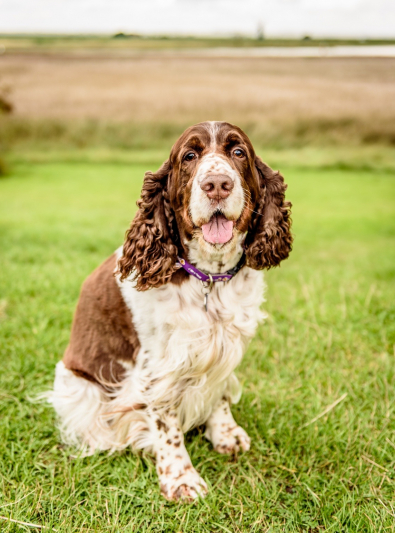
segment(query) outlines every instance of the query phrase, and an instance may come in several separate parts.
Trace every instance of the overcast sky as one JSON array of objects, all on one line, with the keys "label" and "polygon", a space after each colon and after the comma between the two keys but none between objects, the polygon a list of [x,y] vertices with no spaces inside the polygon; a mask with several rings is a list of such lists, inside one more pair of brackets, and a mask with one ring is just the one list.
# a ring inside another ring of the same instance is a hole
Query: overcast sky
[{"label": "overcast sky", "polygon": [[262,25],[266,36],[303,36],[307,34],[313,36],[347,36],[360,38],[375,37],[395,37],[395,0],[0,0],[0,32],[35,32],[92,33],[97,32],[112,33],[120,31],[140,33],[209,34],[220,35],[237,33],[255,35],[260,24]]}]

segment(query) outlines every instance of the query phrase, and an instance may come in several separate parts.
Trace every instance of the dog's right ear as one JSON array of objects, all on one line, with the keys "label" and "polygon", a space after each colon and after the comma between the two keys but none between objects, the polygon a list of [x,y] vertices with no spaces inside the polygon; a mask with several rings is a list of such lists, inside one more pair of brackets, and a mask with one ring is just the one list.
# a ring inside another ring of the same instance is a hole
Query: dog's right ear
[{"label": "dog's right ear", "polygon": [[142,291],[165,284],[176,270],[177,248],[173,241],[171,227],[173,216],[167,193],[168,182],[171,177],[172,165],[168,159],[156,173],[146,172],[140,198],[137,203],[138,211],[127,232],[123,248],[123,254],[118,263],[118,270],[121,282],[131,275],[137,290]]}]

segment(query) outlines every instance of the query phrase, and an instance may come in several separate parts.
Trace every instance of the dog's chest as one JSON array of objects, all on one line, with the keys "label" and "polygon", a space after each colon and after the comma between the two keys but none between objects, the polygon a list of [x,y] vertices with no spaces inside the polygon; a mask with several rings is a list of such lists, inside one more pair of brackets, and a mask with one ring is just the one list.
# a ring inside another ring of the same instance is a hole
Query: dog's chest
[{"label": "dog's chest", "polygon": [[208,298],[208,312],[204,307],[204,296],[201,283],[192,277],[180,285],[169,283],[160,288],[144,292],[135,291],[130,284],[121,284],[121,290],[126,303],[132,312],[134,322],[143,350],[149,353],[151,361],[165,358],[173,361],[176,357],[180,363],[187,359],[192,366],[195,362],[199,367],[199,361],[205,366],[203,360],[214,365],[218,358],[228,357],[238,364],[245,344],[254,334],[258,322],[262,315],[260,308],[263,297],[263,278],[261,273],[245,267],[230,282],[220,282],[215,284]]}]

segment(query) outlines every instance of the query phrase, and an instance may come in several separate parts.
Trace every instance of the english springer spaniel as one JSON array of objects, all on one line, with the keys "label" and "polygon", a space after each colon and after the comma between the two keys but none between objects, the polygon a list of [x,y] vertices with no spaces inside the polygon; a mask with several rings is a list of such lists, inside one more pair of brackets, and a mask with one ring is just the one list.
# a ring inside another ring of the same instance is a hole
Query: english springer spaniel
[{"label": "english springer spaniel", "polygon": [[286,187],[282,176],[268,167],[255,153],[250,140],[240,128],[225,122],[203,122],[187,129],[173,146],[169,158],[158,171],[145,173],[137,214],[127,232],[124,245],[92,273],[83,284],[73,323],[70,342],[62,361],[58,363],[51,401],[59,417],[62,436],[65,443],[76,445],[87,454],[100,450],[143,449],[155,454],[161,492],[166,499],[190,501],[207,493],[207,485],[194,468],[184,445],[183,433],[204,423],[206,436],[218,453],[231,454],[250,449],[250,437],[234,420],[229,406],[240,399],[240,387],[234,372],[259,322],[265,316],[260,309],[263,300],[264,282],[260,270],[278,265],[291,252],[290,205],[284,198]]}]

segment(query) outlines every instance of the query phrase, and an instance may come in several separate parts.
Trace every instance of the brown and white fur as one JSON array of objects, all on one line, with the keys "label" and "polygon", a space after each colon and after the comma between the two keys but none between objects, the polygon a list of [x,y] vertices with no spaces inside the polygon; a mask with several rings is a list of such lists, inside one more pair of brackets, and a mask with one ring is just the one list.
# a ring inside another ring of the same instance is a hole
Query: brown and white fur
[{"label": "brown and white fur", "polygon": [[[198,425],[205,424],[207,437],[219,453],[231,453],[250,449],[250,437],[234,420],[229,406],[240,398],[240,387],[234,372],[263,315],[260,309],[263,298],[264,282],[259,270],[277,265],[289,255],[292,242],[289,213],[290,205],[284,198],[286,186],[281,175],[273,171],[257,157],[247,136],[239,128],[224,122],[206,122],[188,128],[174,145],[169,158],[156,173],[146,173],[136,215],[126,236],[124,246],[100,266],[84,283],[74,319],[70,342],[62,361],[58,363],[51,401],[60,419],[60,428],[64,442],[76,445],[89,454],[99,450],[143,449],[154,453],[162,494],[169,500],[192,500],[207,493],[207,485],[192,465],[184,444],[183,433]],[[229,282],[216,282],[209,297],[208,312],[204,308],[201,282],[176,266],[177,255],[182,256],[198,268],[209,273],[224,273],[239,262],[244,250],[246,260],[243,267]],[[230,239],[225,242],[214,242],[201,229],[222,221],[233,221],[227,234],[218,230],[219,240]]]}]

